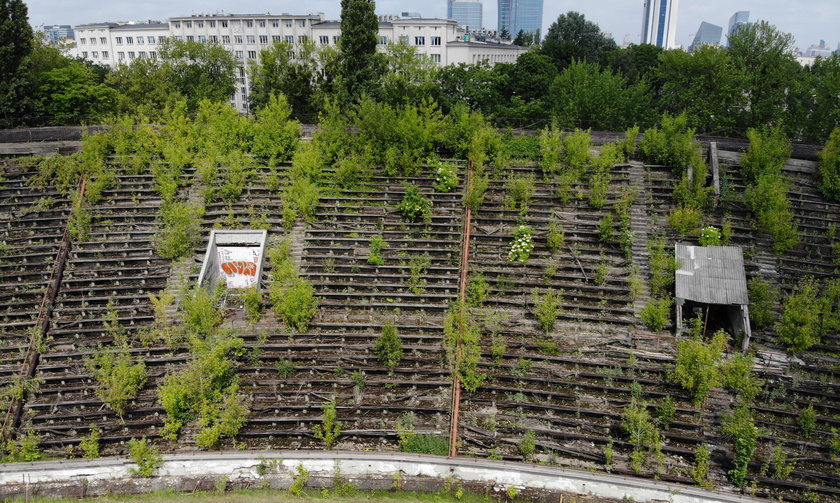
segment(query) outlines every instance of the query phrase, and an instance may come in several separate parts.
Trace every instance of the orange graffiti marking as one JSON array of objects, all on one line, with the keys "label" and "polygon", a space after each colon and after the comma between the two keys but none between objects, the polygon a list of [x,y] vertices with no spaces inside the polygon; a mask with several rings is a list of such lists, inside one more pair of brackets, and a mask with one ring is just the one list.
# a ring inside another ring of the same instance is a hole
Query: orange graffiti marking
[{"label": "orange graffiti marking", "polygon": [[220,265],[222,269],[226,274],[231,275],[236,274],[248,276],[256,276],[257,268],[256,264],[252,262],[240,261],[233,261],[231,262],[224,262]]}]

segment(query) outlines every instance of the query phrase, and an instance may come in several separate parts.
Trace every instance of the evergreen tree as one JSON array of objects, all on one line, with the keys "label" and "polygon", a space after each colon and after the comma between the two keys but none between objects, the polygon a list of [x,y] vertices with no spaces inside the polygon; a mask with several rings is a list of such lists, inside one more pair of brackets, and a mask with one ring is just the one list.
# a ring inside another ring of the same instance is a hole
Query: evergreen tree
[{"label": "evergreen tree", "polygon": [[28,80],[27,59],[32,50],[33,44],[33,32],[28,20],[28,8],[22,0],[0,0],[0,128],[15,124],[22,114],[26,95],[28,91]]},{"label": "evergreen tree", "polygon": [[371,94],[377,84],[383,68],[382,60],[376,51],[378,35],[378,20],[375,14],[375,2],[371,0],[341,0],[341,37],[339,42],[340,54],[338,79],[340,91],[342,95],[342,102],[346,104],[355,103],[363,94]]},{"label": "evergreen tree", "polygon": [[551,25],[543,43],[542,52],[552,58],[557,68],[564,68],[574,60],[585,59],[590,62],[600,62],[607,52],[614,50],[617,46],[612,39],[603,35],[598,25],[585,19],[585,15],[571,11],[566,14],[560,15],[556,21]]}]

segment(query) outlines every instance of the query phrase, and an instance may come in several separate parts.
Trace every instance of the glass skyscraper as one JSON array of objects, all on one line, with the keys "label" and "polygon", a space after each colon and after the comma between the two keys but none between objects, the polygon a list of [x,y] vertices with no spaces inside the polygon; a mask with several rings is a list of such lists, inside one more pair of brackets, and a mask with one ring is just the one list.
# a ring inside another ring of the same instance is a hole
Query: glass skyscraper
[{"label": "glass skyscraper", "polygon": [[[727,39],[733,35],[739,28],[749,25],[749,19],[750,11],[739,11],[734,13],[732,17],[730,18],[727,33]],[[728,40],[727,43],[728,46]]]},{"label": "glass skyscraper", "polygon": [[514,37],[521,31],[528,33],[536,33],[541,30],[542,25],[543,5],[543,0],[498,0],[498,30],[500,33],[506,28],[512,38]]},{"label": "glass skyscraper", "polygon": [[644,6],[643,21],[641,41],[642,44],[650,44],[669,49],[677,47],[676,40],[677,14],[679,0],[644,0]]},{"label": "glass skyscraper", "polygon": [[719,26],[703,21],[700,26],[690,47],[689,48],[689,52],[693,52],[704,45],[719,45],[721,39],[723,28]]},{"label": "glass skyscraper", "polygon": [[483,26],[483,8],[481,0],[448,0],[448,18],[457,20],[459,26],[463,27],[469,30],[480,30]]}]

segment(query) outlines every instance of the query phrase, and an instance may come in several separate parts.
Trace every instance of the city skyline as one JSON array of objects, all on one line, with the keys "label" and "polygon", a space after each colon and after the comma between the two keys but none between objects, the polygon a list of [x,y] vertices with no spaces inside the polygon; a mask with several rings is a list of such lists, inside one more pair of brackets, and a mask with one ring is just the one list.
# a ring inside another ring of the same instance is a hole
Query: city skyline
[{"label": "city skyline", "polygon": [[[300,3],[283,0],[268,2],[261,0],[183,0],[179,2],[152,0],[140,4],[123,0],[113,0],[105,4],[91,0],[68,2],[64,0],[28,0],[31,23],[36,26],[63,24],[75,25],[94,22],[154,19],[163,20],[170,17],[221,11],[235,13],[258,13],[263,12],[301,14],[325,12],[328,19],[339,19],[341,3],[337,0],[309,0],[304,8]],[[804,7],[800,4],[781,0],[739,0],[735,3],[721,0],[708,0],[702,3],[682,2],[680,8],[676,42],[685,47],[690,46],[700,22],[704,21],[727,28],[730,17],[737,11],[750,11],[751,21],[765,20],[794,36],[796,45],[803,50],[822,39],[836,47],[840,39],[836,26],[840,25],[840,4],[835,0],[814,0]],[[543,35],[559,15],[574,10],[583,13],[588,19],[600,25],[603,31],[611,33],[620,45],[626,36],[631,42],[638,43],[640,38],[642,0],[610,0],[582,5],[572,2],[552,0],[544,5],[542,28]],[[377,12],[383,14],[398,14],[404,11],[418,11],[426,17],[446,17],[447,5],[445,0],[426,2],[418,0],[379,0],[377,4]],[[484,0],[484,27],[496,29],[497,24],[497,0]]]}]

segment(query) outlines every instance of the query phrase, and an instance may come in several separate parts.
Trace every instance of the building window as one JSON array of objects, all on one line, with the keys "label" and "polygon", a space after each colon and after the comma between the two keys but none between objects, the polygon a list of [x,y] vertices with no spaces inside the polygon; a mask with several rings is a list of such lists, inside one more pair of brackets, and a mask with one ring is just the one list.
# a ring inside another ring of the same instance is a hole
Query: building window
[{"label": "building window", "polygon": [[293,44],[294,42],[294,37],[290,35],[287,35],[285,38],[286,42],[290,44]]},{"label": "building window", "polygon": [[243,57],[243,51],[235,51],[235,57],[238,59],[242,59]]},{"label": "building window", "polygon": [[262,28],[265,28],[266,26],[266,24],[265,20],[261,20],[258,22],[258,26]]},{"label": "building window", "polygon": [[123,41],[122,37],[116,37],[116,44],[118,45],[122,45]]},{"label": "building window", "polygon": [[245,22],[246,26],[246,27],[251,28],[253,27],[253,20],[248,20]]},{"label": "building window", "polygon": [[147,40],[149,44],[154,44],[155,42],[155,37],[153,36],[149,36],[148,35]]},{"label": "building window", "polygon": [[298,36],[298,42],[301,44],[305,43],[308,39],[309,38],[305,35],[302,35]]},{"label": "building window", "polygon": [[128,55],[129,60],[131,60],[135,59],[135,52],[129,50]]},{"label": "building window", "polygon": [[86,45],[86,40],[85,38],[81,38],[80,40],[80,44],[82,45]]},{"label": "building window", "polygon": [[256,59],[257,55],[256,51],[248,51],[248,58],[251,59]]},{"label": "building window", "polygon": [[282,41],[281,40],[281,36],[277,35],[272,35],[272,40],[274,43]]},{"label": "building window", "polygon": [[434,46],[440,46],[441,44],[441,37],[437,36],[433,36],[435,37],[431,37],[431,45]]},{"label": "building window", "polygon": [[387,45],[388,41],[388,37],[386,36],[380,36],[379,40],[379,44],[382,45]]},{"label": "building window", "polygon": [[90,44],[92,45],[96,45],[96,41],[97,42],[95,37],[91,37],[90,40]]},{"label": "building window", "polygon": [[255,44],[255,36],[253,35],[247,35],[247,43],[250,44]]},{"label": "building window", "polygon": [[98,59],[98,51],[93,51],[92,54],[92,58],[94,59]]},{"label": "building window", "polygon": [[107,44],[107,39],[105,37],[101,37],[100,39],[100,43],[104,45]]},{"label": "building window", "polygon": [[189,35],[186,37],[188,41],[194,41],[194,37],[193,35]]},{"label": "building window", "polygon": [[406,35],[401,35],[399,38],[399,43],[401,44],[405,44],[407,45],[409,41],[409,37]]},{"label": "building window", "polygon": [[196,24],[197,28],[203,28],[204,26],[204,25],[203,21],[197,21]]},{"label": "building window", "polygon": [[292,20],[285,20],[284,23],[285,23],[285,27],[290,28],[292,27]]},{"label": "building window", "polygon": [[216,22],[215,20],[211,20],[210,22],[209,20],[209,27],[211,28],[215,28],[216,26]]},{"label": "building window", "polygon": [[204,43],[206,42],[206,36],[202,35],[198,36],[199,42]]},{"label": "building window", "polygon": [[243,37],[240,35],[235,35],[234,38],[236,44],[242,44],[243,42]]},{"label": "building window", "polygon": [[82,53],[82,57],[84,58],[88,58],[88,53],[87,51],[83,51]]},{"label": "building window", "polygon": [[180,29],[181,25],[181,23],[177,21],[175,22],[174,23],[174,28],[179,29]]},{"label": "building window", "polygon": [[179,41],[183,41],[183,36],[179,35],[178,35],[174,38]]},{"label": "building window", "polygon": [[425,44],[425,37],[423,36],[415,36],[415,45],[420,46],[424,46]]},{"label": "building window", "polygon": [[275,20],[277,19],[271,21],[273,29],[274,28],[278,28],[279,26],[279,20]]},{"label": "building window", "polygon": [[333,43],[334,45],[338,45],[340,37],[338,36],[333,36]]},{"label": "building window", "polygon": [[227,28],[228,26],[228,21],[226,20],[222,20],[221,23],[221,27],[223,28]]},{"label": "building window", "polygon": [[165,42],[166,37],[164,36],[158,36],[158,44],[164,44]]},{"label": "building window", "polygon": [[230,36],[226,35],[224,35],[223,34],[222,39],[223,44],[230,44]]},{"label": "building window", "polygon": [[102,58],[105,59],[109,59],[109,52],[107,51],[102,51]]},{"label": "building window", "polygon": [[299,26],[303,28],[304,27],[306,27],[306,20],[304,19],[300,20],[299,21]]},{"label": "building window", "polygon": [[124,52],[118,52],[118,60],[122,61],[123,60],[125,59],[125,55]]},{"label": "building window", "polygon": [[156,52],[154,51],[150,51],[149,54],[151,59],[156,59]]},{"label": "building window", "polygon": [[430,57],[431,57],[431,61],[435,63],[440,63],[441,61],[441,55],[439,54],[431,54]]},{"label": "building window", "polygon": [[214,35],[211,35],[210,37],[210,41],[213,43],[218,43],[218,36]]},{"label": "building window", "polygon": [[244,67],[239,67],[238,66],[239,76],[244,78],[245,74],[245,72]]},{"label": "building window", "polygon": [[328,45],[329,43],[329,36],[323,36],[323,35],[319,37],[320,43],[320,44],[324,45]]},{"label": "building window", "polygon": [[188,28],[192,28],[192,22],[190,21],[186,21],[185,23],[185,27]]},{"label": "building window", "polygon": [[139,54],[138,53],[140,59],[145,59],[146,57],[146,52],[144,51],[140,51]]},{"label": "building window", "polygon": [[137,42],[139,45],[143,45],[144,43],[144,37],[142,36],[138,36],[137,38]]},{"label": "building window", "polygon": [[132,45],[133,43],[133,37],[126,37],[126,44],[128,45]]},{"label": "building window", "polygon": [[260,44],[268,44],[268,36],[266,35],[261,35],[259,38]]}]

